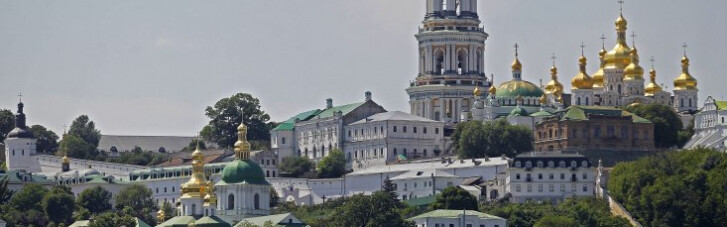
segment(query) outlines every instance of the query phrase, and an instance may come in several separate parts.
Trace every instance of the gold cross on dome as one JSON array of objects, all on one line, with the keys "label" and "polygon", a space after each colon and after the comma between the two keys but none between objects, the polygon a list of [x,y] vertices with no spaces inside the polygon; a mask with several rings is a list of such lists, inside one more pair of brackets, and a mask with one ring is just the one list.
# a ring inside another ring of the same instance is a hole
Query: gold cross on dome
[{"label": "gold cross on dome", "polygon": [[518,54],[518,50],[519,46],[518,43],[515,43],[514,45],[515,51],[515,55],[517,58]]},{"label": "gold cross on dome", "polygon": [[584,55],[584,50],[585,46],[583,42],[582,41],[580,45],[581,51],[581,55]]},{"label": "gold cross on dome", "polygon": [[684,42],[682,46],[684,50],[683,50],[685,57],[686,55],[686,51],[688,46],[686,42]]},{"label": "gold cross on dome", "polygon": [[555,61],[557,58],[555,54],[556,53],[552,53],[551,59],[552,59],[553,66],[555,66]]},{"label": "gold cross on dome", "polygon": [[653,56],[651,56],[649,60],[651,63],[651,67],[654,68],[654,64],[655,60]]}]

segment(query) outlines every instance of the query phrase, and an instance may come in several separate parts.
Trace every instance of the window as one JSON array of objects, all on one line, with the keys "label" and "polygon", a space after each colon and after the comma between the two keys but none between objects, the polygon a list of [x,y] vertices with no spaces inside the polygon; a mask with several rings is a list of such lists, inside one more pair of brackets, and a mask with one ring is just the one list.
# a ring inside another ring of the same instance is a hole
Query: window
[{"label": "window", "polygon": [[417,127],[413,127],[413,133],[417,133]]},{"label": "window", "polygon": [[582,178],[584,180],[588,179],[587,178],[588,173],[587,175],[587,173],[583,173]]},{"label": "window", "polygon": [[566,175],[563,173],[560,174],[560,179],[563,180],[566,178],[564,176]]},{"label": "window", "polygon": [[583,185],[583,192],[587,192],[588,190],[588,186],[587,185]]},{"label": "window", "polygon": [[543,192],[543,185],[541,184],[539,185],[538,186],[538,192]]},{"label": "window", "polygon": [[521,192],[521,186],[520,185],[516,185],[516,192]]},{"label": "window", "polygon": [[565,185],[563,184],[559,185],[561,186],[560,189],[561,192],[565,192]]},{"label": "window", "polygon": [[554,186],[555,185],[551,184],[549,186],[549,192],[554,192]]},{"label": "window", "polygon": [[560,161],[559,164],[560,169],[561,168],[565,168],[566,166],[565,161]]},{"label": "window", "polygon": [[588,167],[588,162],[584,160],[583,162],[582,160],[581,166],[584,167]]},{"label": "window", "polygon": [[549,161],[548,163],[548,167],[553,168],[555,167],[555,165],[553,161]]},{"label": "window", "polygon": [[554,179],[554,174],[552,173],[549,174],[549,179],[552,180]]},{"label": "window", "polygon": [[260,198],[259,194],[256,193],[254,196],[254,209],[260,209]]},{"label": "window", "polygon": [[571,191],[574,192],[576,191],[576,185],[574,184],[572,185],[571,186]]},{"label": "window", "polygon": [[528,160],[525,164],[526,168],[532,168],[532,163],[529,161]]},{"label": "window", "polygon": [[407,132],[407,128],[408,127],[404,126],[403,125],[402,130],[405,134]]},{"label": "window", "polygon": [[537,167],[539,168],[543,168],[544,166],[542,161],[538,161],[537,163]]},{"label": "window", "polygon": [[516,161],[515,163],[515,167],[520,168],[521,168],[521,162],[520,161]]},{"label": "window", "polygon": [[397,150],[395,147],[393,150],[393,154],[396,155],[397,155]]},{"label": "window", "polygon": [[539,173],[538,175],[538,179],[541,180],[543,179],[543,177],[542,173]]},{"label": "window", "polygon": [[600,136],[600,126],[594,126],[594,137],[599,138]]},{"label": "window", "polygon": [[613,126],[607,126],[607,137],[609,138],[613,138],[617,137],[615,135],[615,127]]},{"label": "window", "polygon": [[519,173],[516,174],[516,179],[519,180],[521,178]]},{"label": "window", "polygon": [[439,128],[435,128],[435,134],[439,134]]},{"label": "window", "polygon": [[[423,134],[427,134],[427,128],[425,127],[423,127]],[[724,119],[723,117],[723,121],[724,123]]]},{"label": "window", "polygon": [[348,133],[348,137],[351,137],[352,135],[351,130],[349,130]]},{"label": "window", "polygon": [[286,139],[287,138],[283,137],[281,139],[282,144],[286,144]]},{"label": "window", "polygon": [[228,195],[227,206],[227,210],[233,210],[234,208],[234,195],[230,194]]},{"label": "window", "polygon": [[393,126],[393,132],[397,132],[397,126]]},{"label": "window", "polygon": [[196,204],[192,204],[191,208],[192,212],[191,210],[192,215],[196,215]]},{"label": "window", "polygon": [[527,187],[527,192],[532,192],[532,185],[528,184]]}]

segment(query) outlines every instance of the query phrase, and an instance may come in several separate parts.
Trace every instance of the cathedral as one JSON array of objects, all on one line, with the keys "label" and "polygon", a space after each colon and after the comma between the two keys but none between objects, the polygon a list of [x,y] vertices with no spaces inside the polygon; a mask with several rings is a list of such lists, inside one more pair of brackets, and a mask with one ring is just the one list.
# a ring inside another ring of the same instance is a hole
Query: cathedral
[{"label": "cathedral", "polygon": [[599,69],[590,75],[587,72],[587,59],[582,52],[578,60],[579,71],[571,80],[571,94],[565,93],[563,84],[558,80],[558,70],[554,63],[550,70],[551,77],[548,83],[538,85],[523,79],[522,63],[518,57],[518,45],[515,43],[515,58],[511,66],[512,78],[496,86],[494,76],[487,78],[484,72],[484,59],[485,41],[489,35],[484,31],[477,13],[477,2],[473,0],[427,0],[423,27],[416,36],[419,49],[419,73],[406,90],[409,96],[411,114],[442,122],[449,125],[468,120],[490,120],[501,117],[518,116],[545,116],[573,105],[590,106],[623,107],[632,104],[658,104],[671,106],[686,119],[698,109],[698,94],[697,81],[689,72],[689,59],[685,52],[681,62],[682,72],[673,82],[673,93],[668,92],[657,83],[657,74],[652,64],[648,81],[644,79],[644,69],[640,64],[639,51],[632,39],[631,47],[627,41],[627,21],[621,12],[615,22],[616,44],[610,51],[606,51],[604,42],[599,53]]}]

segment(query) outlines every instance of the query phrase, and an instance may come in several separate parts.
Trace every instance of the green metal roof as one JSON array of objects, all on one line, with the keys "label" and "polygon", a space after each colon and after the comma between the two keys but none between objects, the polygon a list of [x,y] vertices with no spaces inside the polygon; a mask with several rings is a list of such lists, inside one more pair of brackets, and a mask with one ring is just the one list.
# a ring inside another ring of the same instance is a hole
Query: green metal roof
[{"label": "green metal roof", "polygon": [[201,218],[194,222],[195,226],[198,227],[231,227],[231,225],[218,217],[214,216],[206,216]]},{"label": "green metal roof", "polygon": [[281,131],[289,131],[293,130],[295,125],[296,119],[301,120],[299,121],[304,121],[309,119],[321,112],[321,110],[317,109],[313,109],[315,110],[312,110],[300,113],[292,117],[280,124],[275,128],[272,130]]},{"label": "green metal roof", "polygon": [[316,117],[321,118],[326,118],[334,116],[335,111],[336,112],[341,111],[343,115],[345,115],[349,113],[355,109],[363,104],[363,102],[358,102],[360,103],[355,103],[338,106],[335,106],[331,108],[326,109],[317,114]]},{"label": "green metal roof", "polygon": [[306,224],[300,223],[287,224],[286,218],[291,216],[295,219],[299,219],[290,213],[284,213],[282,214],[272,215],[249,218],[246,218],[239,222],[235,227],[240,227],[247,223],[257,226],[264,226],[266,222],[270,222],[274,226],[306,226]]},{"label": "green metal roof", "polygon": [[459,218],[463,213],[468,216],[476,216],[483,219],[503,219],[503,218],[488,214],[476,211],[470,210],[451,210],[440,209],[431,211],[408,219],[411,220],[425,218]]},{"label": "green metal roof", "polygon": [[517,107],[513,109],[509,115],[510,116],[529,116],[528,112],[524,109],[519,106],[517,106]]},{"label": "green metal roof", "polygon": [[216,185],[220,185],[242,183],[254,184],[269,185],[265,178],[263,171],[259,165],[251,160],[241,160],[237,159],[227,164],[221,172],[222,178]]},{"label": "green metal roof", "polygon": [[544,116],[552,116],[553,114],[544,110],[540,110],[540,111],[534,113],[529,116],[531,116],[535,117]]},{"label": "green metal roof", "polygon": [[156,226],[157,227],[186,227],[191,223],[195,222],[196,221],[194,217],[192,216],[176,216]]},{"label": "green metal roof", "polygon": [[723,110],[727,109],[727,101],[715,101],[715,103],[717,107],[719,110]]},{"label": "green metal roof", "polygon": [[514,98],[519,96],[526,97],[539,97],[543,95],[543,91],[536,85],[528,81],[522,80],[511,80],[503,83],[497,88],[496,95],[498,97],[510,97]]},{"label": "green metal roof", "polygon": [[405,203],[411,206],[427,206],[430,204],[435,202],[436,200],[436,196],[434,195],[430,196],[422,197],[406,200]]},{"label": "green metal roof", "polygon": [[85,227],[89,226],[89,222],[91,221],[87,220],[80,220],[78,221],[77,221],[68,226],[69,227]]},{"label": "green metal roof", "polygon": [[146,223],[142,220],[138,218],[135,218],[136,226],[137,227],[152,227],[152,226]]},{"label": "green metal roof", "polygon": [[620,117],[631,116],[634,123],[651,123],[648,119],[643,118],[624,110],[612,107],[600,106],[571,106],[564,110],[563,114],[560,120],[576,120],[585,121],[589,120],[588,115],[596,115]]}]

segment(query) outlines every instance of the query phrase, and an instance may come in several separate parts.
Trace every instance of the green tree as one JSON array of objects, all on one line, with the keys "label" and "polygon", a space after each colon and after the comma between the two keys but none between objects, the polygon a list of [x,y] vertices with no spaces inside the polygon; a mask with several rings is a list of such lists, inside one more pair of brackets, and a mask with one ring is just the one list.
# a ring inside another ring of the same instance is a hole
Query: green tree
[{"label": "green tree", "polygon": [[0,179],[0,204],[4,204],[10,200],[13,194],[13,190],[12,192],[8,187],[9,180],[7,175]]},{"label": "green tree", "polygon": [[101,137],[100,131],[95,128],[95,123],[89,119],[88,115],[81,115],[74,120],[71,125],[68,134],[73,135],[81,139],[95,148],[97,147]]},{"label": "green tree", "polygon": [[54,186],[49,193],[46,193],[42,201],[42,205],[44,210],[48,216],[49,220],[57,224],[63,223],[64,224],[70,224],[72,221],[72,216],[74,211],[75,205],[73,194],[68,186]]},{"label": "green tree", "polygon": [[443,209],[466,210],[478,210],[477,199],[465,190],[458,187],[453,187],[451,186],[444,189],[441,193],[436,195],[435,202],[431,204],[431,209]]},{"label": "green tree", "polygon": [[111,201],[112,195],[109,191],[99,186],[89,188],[82,191],[79,195],[77,199],[77,204],[81,207],[86,209],[93,214],[99,214],[109,210],[112,208]]},{"label": "green tree", "polygon": [[576,227],[578,226],[575,220],[574,219],[569,217],[549,215],[542,218],[535,223],[534,227],[551,227],[555,226],[560,227]]},{"label": "green tree", "polygon": [[390,180],[388,176],[384,179],[381,191],[388,193],[390,197],[398,201],[398,194],[396,191],[396,185]]},{"label": "green tree", "polygon": [[40,125],[34,125],[30,127],[29,131],[33,133],[33,135],[37,138],[36,147],[36,151],[43,153],[51,153],[56,151],[58,147],[58,140],[59,138],[57,134],[51,131]]},{"label": "green tree", "polygon": [[413,223],[404,220],[398,212],[401,206],[400,202],[392,198],[389,193],[382,191],[378,191],[369,196],[360,194],[352,196],[342,205],[336,209],[336,213],[333,222],[341,226],[348,226],[371,227],[377,226],[390,227],[413,226]]},{"label": "green tree", "polygon": [[11,111],[7,109],[1,109],[0,112],[0,142],[3,142],[7,135],[10,131],[15,128],[15,117],[12,111]]},{"label": "green tree", "polygon": [[199,145],[200,150],[205,150],[207,149],[206,145],[204,141],[199,139],[193,139],[188,145],[185,149],[187,151],[192,151],[196,150],[198,143]]},{"label": "green tree", "polygon": [[532,131],[524,126],[518,125],[511,125],[506,120],[501,118],[494,121],[490,121],[482,123],[481,121],[472,121],[460,123],[453,134],[453,139],[456,141],[458,154],[462,158],[479,158],[487,156],[491,157],[505,155],[512,157],[519,153],[529,151],[533,149],[533,143],[534,139]]},{"label": "green tree", "polygon": [[22,189],[15,193],[15,195],[11,198],[10,203],[16,210],[21,211],[36,210],[41,211],[43,210],[42,201],[45,195],[49,190],[38,184],[25,184]]},{"label": "green tree", "polygon": [[205,115],[210,119],[209,124],[202,129],[200,133],[205,140],[215,142],[221,147],[231,147],[237,140],[237,128],[243,121],[248,128],[247,138],[252,141],[259,141],[264,143],[268,143],[270,138],[269,130],[271,129],[268,123],[270,119],[269,115],[261,110],[260,101],[249,94],[245,93],[238,93],[230,97],[224,98],[216,102],[214,106],[208,106],[205,111]]},{"label": "green tree", "polygon": [[155,223],[155,219],[151,214],[152,211],[158,210],[157,204],[155,202],[152,191],[144,185],[138,184],[132,184],[119,192],[115,198],[115,208],[118,210],[123,210],[127,214],[134,217],[137,217],[149,224]]},{"label": "green tree", "polygon": [[135,219],[131,216],[124,214],[120,214],[116,212],[108,211],[94,217],[94,222],[89,224],[89,227],[111,227],[126,226],[130,227],[132,226],[136,226]]},{"label": "green tree", "polygon": [[276,190],[272,187],[270,187],[270,206],[271,208],[276,206],[279,204],[280,200],[280,198]]},{"label": "green tree", "polygon": [[665,148],[671,147],[679,145],[679,132],[683,127],[682,123],[677,114],[672,107],[658,104],[642,104],[640,105],[633,105],[626,107],[627,111],[651,121],[654,125],[654,139],[656,147]]},{"label": "green tree", "polygon": [[283,158],[279,168],[283,172],[292,177],[299,177],[308,172],[313,168],[313,164],[307,157],[293,156],[289,156]]},{"label": "green tree", "polygon": [[345,167],[346,161],[345,156],[341,150],[337,148],[331,150],[329,154],[321,160],[318,164],[318,178],[335,178],[340,177],[345,174]]},{"label": "green tree", "polygon": [[165,217],[164,220],[168,220],[176,216],[176,209],[172,204],[168,202],[164,202],[161,209],[163,210],[165,215],[163,216]]},{"label": "green tree", "polygon": [[88,159],[95,159],[96,153],[97,153],[94,146],[86,142],[80,138],[74,135],[66,134],[61,141],[59,145],[61,150],[68,153],[67,154],[70,158]]}]

